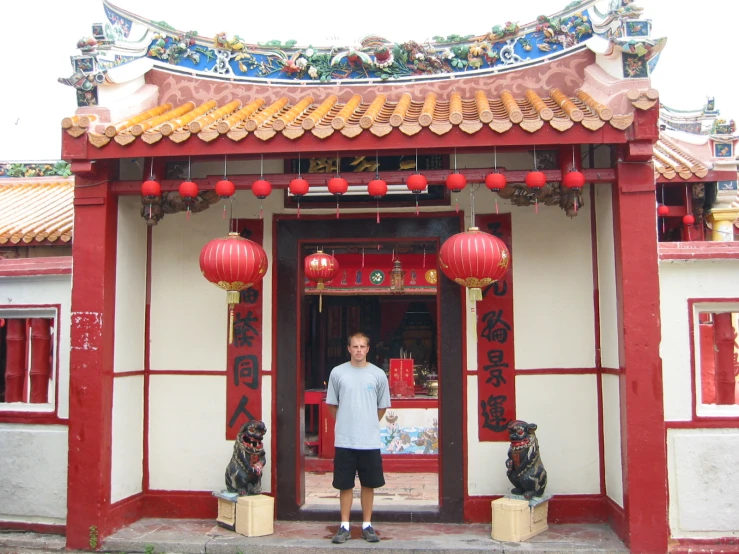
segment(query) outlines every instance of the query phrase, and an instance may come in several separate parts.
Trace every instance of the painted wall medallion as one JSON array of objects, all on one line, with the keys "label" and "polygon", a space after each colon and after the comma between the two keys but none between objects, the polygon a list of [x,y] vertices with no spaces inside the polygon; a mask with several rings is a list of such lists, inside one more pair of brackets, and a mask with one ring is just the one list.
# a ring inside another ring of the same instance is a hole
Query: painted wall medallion
[{"label": "painted wall medallion", "polygon": [[384,272],[378,269],[371,272],[369,278],[370,282],[374,285],[381,285],[385,278]]},{"label": "painted wall medallion", "polygon": [[425,279],[427,283],[432,284],[436,284],[438,279],[437,272],[435,269],[431,269],[425,272]]}]

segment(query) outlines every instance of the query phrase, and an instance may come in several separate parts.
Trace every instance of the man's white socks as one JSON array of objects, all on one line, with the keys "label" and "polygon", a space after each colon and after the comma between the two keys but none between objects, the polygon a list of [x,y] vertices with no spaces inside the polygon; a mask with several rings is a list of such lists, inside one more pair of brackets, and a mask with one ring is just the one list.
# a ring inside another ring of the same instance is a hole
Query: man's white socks
[{"label": "man's white socks", "polygon": [[371,527],[371,522],[363,522],[362,527],[362,529],[367,529],[365,528]]},{"label": "man's white socks", "polygon": [[347,530],[350,530],[350,523],[348,522],[343,522],[342,520],[341,524],[341,528],[342,527]]}]

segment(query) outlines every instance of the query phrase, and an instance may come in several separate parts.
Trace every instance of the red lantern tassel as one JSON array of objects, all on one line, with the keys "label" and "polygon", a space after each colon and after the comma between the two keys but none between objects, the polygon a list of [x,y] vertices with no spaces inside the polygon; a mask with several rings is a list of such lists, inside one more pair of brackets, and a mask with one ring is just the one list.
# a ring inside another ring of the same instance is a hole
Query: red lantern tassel
[{"label": "red lantern tassel", "polygon": [[297,208],[297,217],[299,220],[300,216],[300,202],[298,199]]},{"label": "red lantern tassel", "polygon": [[224,203],[222,215],[222,219],[225,220],[227,215],[226,208],[225,204]]},{"label": "red lantern tassel", "polygon": [[380,224],[380,220],[379,203],[379,199],[377,202],[377,208],[376,223],[379,224]]},{"label": "red lantern tassel", "polygon": [[261,203],[260,202],[260,206],[259,219],[263,219],[263,207]]},{"label": "red lantern tassel", "polygon": [[189,221],[190,217],[190,208],[188,204],[187,209],[186,219]]},{"label": "red lantern tassel", "polygon": [[538,214],[538,199],[535,199],[535,213]]},{"label": "red lantern tassel", "polygon": [[459,211],[459,207],[458,200],[459,199],[455,198],[455,210],[457,214]]},{"label": "red lantern tassel", "polygon": [[336,218],[338,219],[340,218],[339,203],[337,198],[336,213]]},{"label": "red lantern tassel", "polygon": [[499,210],[497,198],[496,196],[495,202],[496,210],[496,214],[499,214]]},{"label": "red lantern tassel", "polygon": [[419,216],[419,209],[418,196],[416,196],[416,216]]}]

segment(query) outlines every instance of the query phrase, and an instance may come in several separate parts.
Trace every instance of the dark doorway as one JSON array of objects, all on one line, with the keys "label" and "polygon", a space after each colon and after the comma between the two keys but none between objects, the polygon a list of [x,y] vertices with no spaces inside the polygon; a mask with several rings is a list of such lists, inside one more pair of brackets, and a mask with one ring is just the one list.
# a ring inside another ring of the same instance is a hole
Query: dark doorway
[{"label": "dark doorway", "polygon": [[[289,520],[335,519],[339,509],[318,511],[301,509],[305,492],[302,478],[305,462],[302,440],[305,423],[303,402],[306,377],[299,371],[302,352],[300,327],[302,319],[303,299],[302,244],[308,241],[345,239],[378,241],[397,240],[434,240],[440,243],[461,230],[462,222],[460,216],[433,214],[433,217],[385,217],[380,225],[375,224],[373,215],[336,220],[308,218],[277,217],[276,253],[274,265],[277,287],[274,294],[277,301],[276,335],[279,339],[275,357],[276,446],[277,456],[275,461],[277,518]],[[463,396],[463,308],[461,287],[447,279],[440,279],[438,285],[438,351],[440,455],[439,472],[439,507],[421,512],[385,512],[376,509],[377,520],[462,522],[464,493]]]}]

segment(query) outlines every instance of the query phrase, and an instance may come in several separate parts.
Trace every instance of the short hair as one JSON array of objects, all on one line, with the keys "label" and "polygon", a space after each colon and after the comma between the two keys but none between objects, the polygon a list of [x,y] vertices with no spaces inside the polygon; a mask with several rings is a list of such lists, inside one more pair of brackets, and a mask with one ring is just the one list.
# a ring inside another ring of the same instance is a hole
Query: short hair
[{"label": "short hair", "polygon": [[347,340],[347,346],[351,346],[351,341],[355,338],[360,339],[364,339],[369,347],[370,343],[370,338],[365,334],[361,332],[356,332],[349,336]]}]

